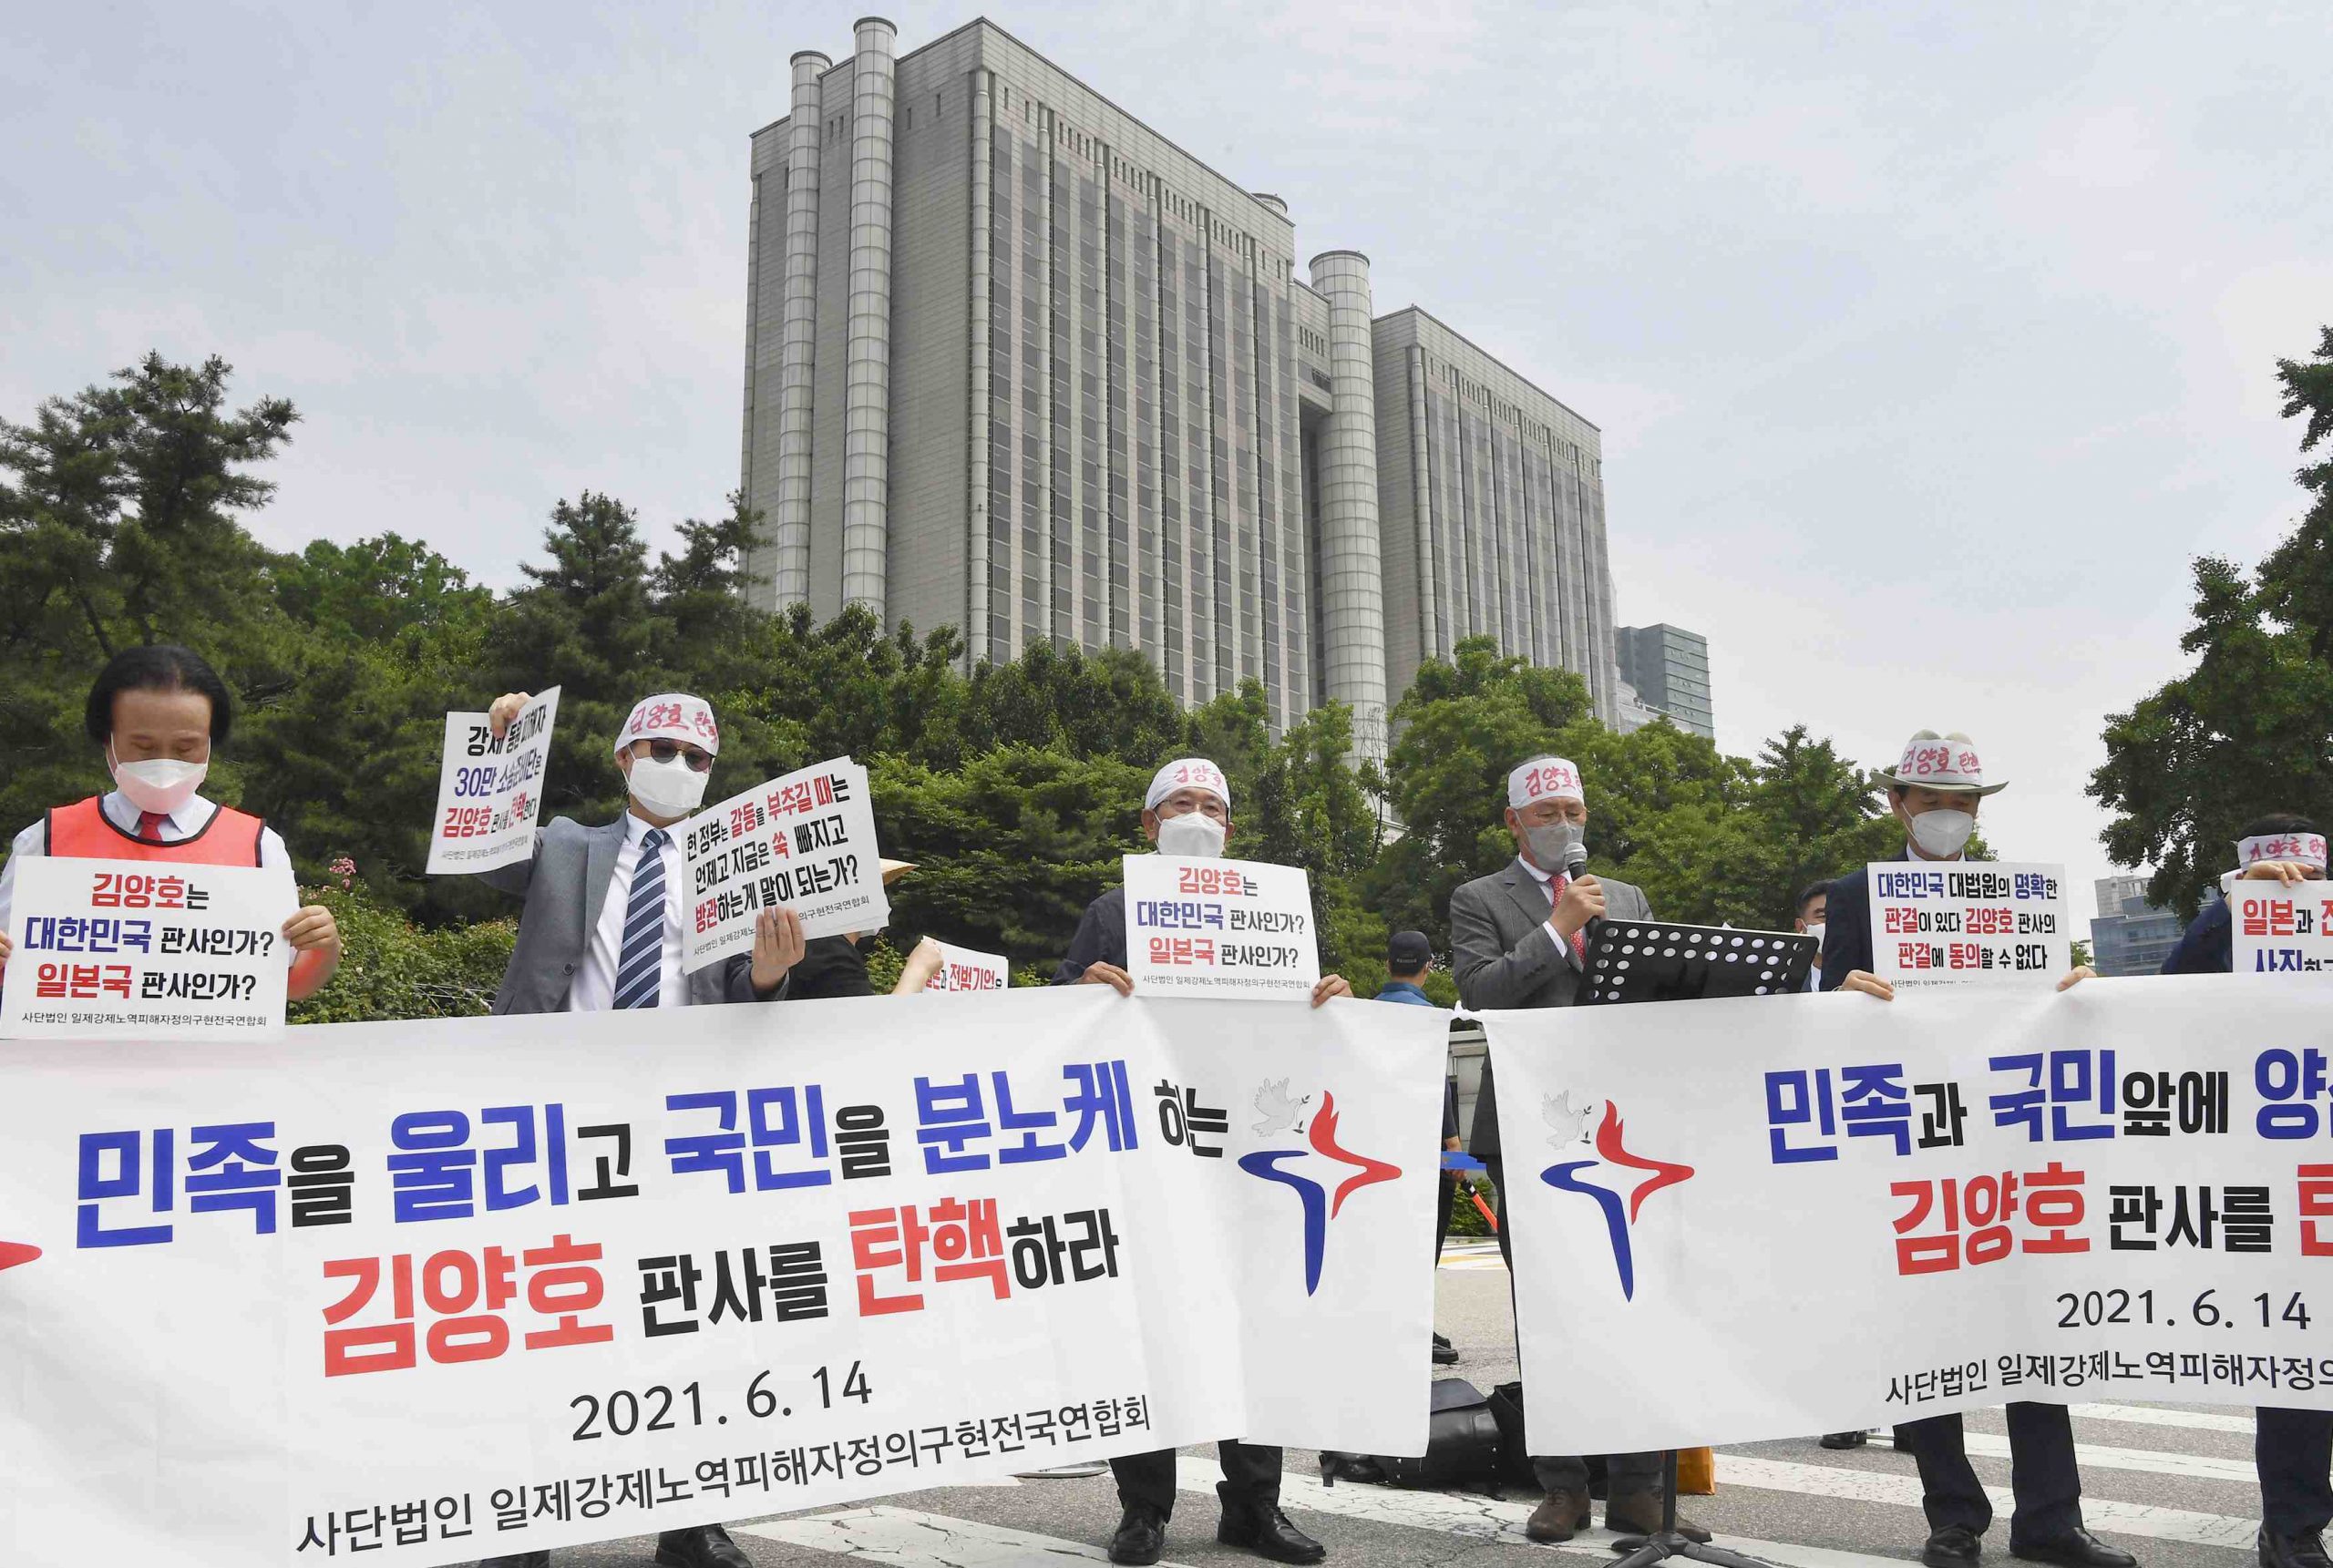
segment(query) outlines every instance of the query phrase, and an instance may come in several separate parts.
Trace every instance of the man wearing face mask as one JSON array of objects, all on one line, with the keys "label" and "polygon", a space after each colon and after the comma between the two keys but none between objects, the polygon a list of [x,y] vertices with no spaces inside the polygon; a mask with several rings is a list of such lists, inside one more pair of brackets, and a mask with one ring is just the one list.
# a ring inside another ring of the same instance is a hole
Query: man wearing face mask
[{"label": "man wearing face mask", "polygon": [[[0,967],[7,963],[13,946],[7,932],[15,864],[22,858],[44,855],[147,862],[291,868],[289,853],[282,838],[257,817],[200,796],[214,748],[227,741],[231,726],[231,700],[224,682],[199,655],[176,644],[126,649],[108,661],[91,689],[85,708],[85,731],[103,752],[115,789],[54,810],[15,835],[7,865],[0,867]],[[282,929],[292,954],[287,987],[292,1000],[312,996],[329,980],[340,959],[341,941],[331,909],[316,905],[297,910]]]},{"label": "man wearing face mask", "polygon": [[[2011,1556],[2071,1568],[2134,1568],[2136,1558],[2098,1540],[2083,1527],[2080,1480],[2068,1412],[2063,1405],[2012,1401],[2006,1408],[2015,1505],[2009,1541]],[[1906,743],[1896,771],[1880,774],[1908,842],[1895,861],[1956,862],[1962,859],[1983,799],[2007,787],[2005,781],[1986,784],[1978,750],[1968,734],[1921,730]],[[1992,1502],[1967,1458],[1962,1417],[1953,1414],[1901,1423],[1896,1430],[1917,1460],[1930,1534],[1921,1556],[1927,1568],[1971,1568],[1980,1560],[1980,1538],[1993,1519]],[[1866,873],[1860,868],[1831,884],[1822,958],[1823,989],[1893,1000],[1893,986],[1875,974]],[[2059,981],[2061,991],[2091,973],[2079,968]]]},{"label": "man wearing face mask", "polygon": [[[1326,1557],[1326,1547],[1302,1533],[1284,1514],[1278,1501],[1284,1459],[1281,1448],[1226,1440],[1218,1444],[1220,1519],[1218,1540],[1280,1563],[1315,1564]],[[1162,855],[1201,858],[1220,857],[1231,835],[1230,789],[1222,771],[1207,759],[1184,757],[1159,768],[1146,794],[1141,820],[1144,834]],[[1111,1562],[1136,1566],[1158,1563],[1177,1492],[1176,1453],[1167,1450],[1111,1460],[1122,1502],[1123,1515],[1108,1547]],[[1131,996],[1124,887],[1109,889],[1088,907],[1052,984],[1106,984]],[[1344,978],[1333,973],[1321,977],[1311,995],[1313,1007],[1351,992]]]},{"label": "man wearing face mask", "polygon": [[[1798,894],[1794,929],[1797,933],[1811,936],[1816,943],[1818,956],[1825,933],[1829,882],[1822,881],[1811,885]],[[1814,992],[1821,990],[1821,967],[1819,962],[1810,967],[1806,990]]]},{"label": "man wearing face mask", "polygon": [[[483,874],[483,880],[525,898],[518,938],[491,1010],[497,1015],[659,1008],[766,1000],[777,997],[806,948],[798,917],[791,909],[765,910],[758,917],[752,950],[687,976],[682,972],[682,933],[686,912],[683,861],[673,829],[700,807],[721,738],[710,705],[687,693],[664,693],[640,701],[613,739],[613,761],[625,776],[629,801],[622,818],[597,827],[558,817],[539,830],[533,859]],[[751,1568],[750,1562],[718,1524],[663,1532],[654,1560],[667,1568]],[[489,725],[498,738],[530,699],[518,692],[498,698],[489,710]],[[478,1568],[549,1568],[549,1551],[494,1556]]]},{"label": "man wearing face mask", "polygon": [[[1509,773],[1505,823],[1518,852],[1507,866],[1456,888],[1448,908],[1454,969],[1463,1004],[1471,1010],[1573,1006],[1586,960],[1588,923],[1598,917],[1651,918],[1649,902],[1638,886],[1586,873],[1588,813],[1579,770],[1567,759],[1543,754],[1522,763]],[[1533,1456],[1531,1465],[1546,1496],[1526,1522],[1526,1537],[1544,1543],[1567,1541],[1591,1523],[1588,1466],[1581,1456]],[[1613,1531],[1649,1535],[1661,1528],[1661,1456],[1655,1452],[1608,1456],[1606,1523]],[[1498,1134],[1494,1073],[1485,1061],[1473,1128],[1472,1153],[1485,1163],[1498,1195],[1498,1240],[1503,1255],[1511,1261],[1513,1242]],[[1697,1542],[1711,1540],[1708,1531],[1680,1516],[1677,1529]]]}]

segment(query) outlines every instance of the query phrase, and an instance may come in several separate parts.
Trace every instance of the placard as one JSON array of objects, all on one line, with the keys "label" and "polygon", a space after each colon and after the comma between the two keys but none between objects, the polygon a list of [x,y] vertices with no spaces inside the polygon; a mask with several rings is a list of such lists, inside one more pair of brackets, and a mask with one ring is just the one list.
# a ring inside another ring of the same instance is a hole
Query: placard
[{"label": "placard", "polygon": [[14,947],[0,990],[0,1035],[24,1039],[96,1040],[140,1039],[229,1040],[272,1038],[284,1028],[288,971],[292,951],[281,930],[298,907],[290,869],[29,856],[17,858],[9,932]]},{"label": "placard", "polygon": [[537,695],[521,709],[500,738],[494,737],[487,712],[447,712],[438,801],[426,870],[430,874],[475,874],[530,859],[541,803],[542,784],[560,692],[555,686]]},{"label": "placard", "polygon": [[693,973],[752,947],[755,921],[763,909],[787,907],[797,912],[807,938],[879,930],[889,919],[866,770],[845,757],[788,774],[706,808],[679,825],[688,911],[683,928],[683,972]]},{"label": "placard", "polygon": [[2071,943],[2062,904],[2063,867],[2058,864],[1903,861],[1872,863],[1866,868],[1874,974],[1898,988],[1977,983],[2054,984],[2071,968]]},{"label": "placard", "polygon": [[2296,890],[2269,882],[2237,882],[2229,897],[2233,968],[2238,974],[2303,974],[2333,979],[2333,886],[2323,881],[2307,882]]},{"label": "placard", "polygon": [[1235,998],[1308,998],[1321,977],[1307,874],[1300,867],[1234,860],[1129,854],[1124,858],[1128,969],[1137,993]]},{"label": "placard", "polygon": [[1009,962],[1005,957],[935,941],[940,955],[940,963],[925,987],[926,990],[953,992],[995,991],[1010,989]]}]

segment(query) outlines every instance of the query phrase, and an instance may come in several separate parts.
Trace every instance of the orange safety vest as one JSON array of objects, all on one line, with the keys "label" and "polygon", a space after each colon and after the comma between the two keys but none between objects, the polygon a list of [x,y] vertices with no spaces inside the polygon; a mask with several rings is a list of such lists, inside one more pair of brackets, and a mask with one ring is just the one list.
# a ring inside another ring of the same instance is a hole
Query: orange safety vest
[{"label": "orange safety vest", "polygon": [[46,853],[57,856],[227,866],[259,866],[263,828],[262,819],[223,805],[216,806],[208,823],[192,836],[171,844],[143,838],[115,825],[102,811],[99,796],[94,795],[69,806],[49,810],[45,818]]}]

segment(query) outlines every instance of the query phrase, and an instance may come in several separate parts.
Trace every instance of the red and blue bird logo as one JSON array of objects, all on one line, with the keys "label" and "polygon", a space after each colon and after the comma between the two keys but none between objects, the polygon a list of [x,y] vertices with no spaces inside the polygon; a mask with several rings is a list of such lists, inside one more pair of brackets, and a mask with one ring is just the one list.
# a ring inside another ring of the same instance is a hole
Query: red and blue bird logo
[{"label": "red and blue bird logo", "polygon": [[[1322,1271],[1328,1226],[1350,1196],[1365,1186],[1393,1180],[1403,1174],[1400,1166],[1350,1151],[1338,1142],[1338,1114],[1333,1094],[1324,1091],[1320,1110],[1311,1117],[1309,1128],[1298,1127],[1310,1146],[1297,1149],[1259,1150],[1242,1155],[1237,1163],[1249,1174],[1289,1187],[1298,1194],[1302,1209],[1306,1292],[1309,1296],[1317,1291]],[[1290,1166],[1296,1162],[1311,1168],[1323,1161],[1330,1163],[1318,1180]]]},{"label": "red and blue bird logo", "polygon": [[[1646,1199],[1652,1194],[1691,1178],[1696,1173],[1691,1166],[1650,1159],[1633,1153],[1623,1145],[1623,1125],[1617,1105],[1608,1101],[1593,1143],[1598,1158],[1571,1160],[1557,1163],[1541,1173],[1541,1179],[1556,1190],[1586,1195],[1597,1202],[1605,1220],[1624,1297],[1632,1301],[1635,1278],[1632,1242],[1633,1226]],[[1643,1173],[1631,1178],[1629,1172]]]}]

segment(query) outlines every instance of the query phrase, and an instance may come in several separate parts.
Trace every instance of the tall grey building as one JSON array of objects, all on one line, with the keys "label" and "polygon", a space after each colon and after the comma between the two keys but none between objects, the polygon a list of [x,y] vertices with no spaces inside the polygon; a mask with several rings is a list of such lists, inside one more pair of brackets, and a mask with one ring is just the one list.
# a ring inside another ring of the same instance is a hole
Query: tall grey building
[{"label": "tall grey building", "polygon": [[1367,257],[1329,250],[1298,271],[1294,227],[1281,198],[1239,188],[983,19],[900,56],[891,23],[863,18],[848,58],[795,55],[789,114],[754,134],[742,490],[765,524],[751,566],[766,604],[806,603],[821,618],[863,603],[891,623],[962,626],[971,659],[1010,660],[1033,641],[1136,648],[1158,664],[1177,698],[1197,703],[1253,676],[1265,687],[1275,728],[1329,698],[1351,703],[1363,750],[1382,753],[1385,709],[1423,661],[1478,632],[1536,661],[1579,670],[1608,721],[1618,697],[1598,429],[1420,309],[1374,316]]},{"label": "tall grey building", "polygon": [[1715,741],[1706,639],[1697,633],[1665,624],[1619,629],[1617,639],[1619,676],[1635,692],[1642,705],[1668,717],[1680,728]]},{"label": "tall grey building", "polygon": [[2092,966],[2101,976],[2116,977],[2156,974],[2185,929],[2177,914],[2151,905],[2145,897],[2149,877],[2143,874],[2122,874],[2094,881],[2097,916],[2091,920]]}]

